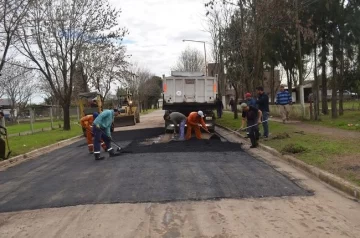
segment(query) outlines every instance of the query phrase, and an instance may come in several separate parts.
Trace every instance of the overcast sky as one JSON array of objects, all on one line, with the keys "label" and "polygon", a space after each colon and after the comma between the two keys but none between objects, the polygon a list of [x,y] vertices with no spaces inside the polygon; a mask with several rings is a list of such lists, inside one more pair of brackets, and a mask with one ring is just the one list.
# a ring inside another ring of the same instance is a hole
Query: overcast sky
[{"label": "overcast sky", "polygon": [[[127,28],[130,33],[125,39],[124,43],[127,45],[128,53],[132,55],[131,60],[139,63],[139,65],[147,68],[153,73],[160,76],[163,74],[169,75],[171,70],[170,68],[175,65],[179,54],[188,46],[194,47],[204,52],[203,44],[199,43],[183,42],[182,39],[198,40],[211,42],[209,33],[206,32],[206,10],[204,4],[207,0],[110,0],[112,5],[122,10],[122,14],[120,18],[121,25]],[[207,51],[208,57],[210,57],[211,45],[207,45]]]},{"label": "overcast sky", "polygon": [[[111,5],[121,9],[122,13],[119,20],[121,26],[126,27],[129,31],[129,35],[124,39],[124,43],[127,47],[127,52],[132,55],[130,61],[138,63],[139,66],[147,68],[153,73],[159,76],[165,75],[169,75],[172,67],[176,64],[177,59],[181,52],[188,46],[199,49],[203,54],[204,48],[202,43],[183,42],[182,39],[197,40],[211,42],[210,35],[206,30],[206,9],[204,5],[207,0],[110,0]],[[43,94],[35,94],[32,98],[32,103],[39,103],[43,101]],[[211,44],[206,44],[207,54],[207,60],[209,63],[211,51]]]}]

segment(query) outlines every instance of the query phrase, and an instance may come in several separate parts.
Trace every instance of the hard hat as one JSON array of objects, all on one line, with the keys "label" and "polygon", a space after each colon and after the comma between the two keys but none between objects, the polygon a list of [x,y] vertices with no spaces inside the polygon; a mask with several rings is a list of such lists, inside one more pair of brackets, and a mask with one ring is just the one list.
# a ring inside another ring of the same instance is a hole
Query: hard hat
[{"label": "hard hat", "polygon": [[246,108],[248,105],[246,103],[242,103],[240,106],[242,109]]},{"label": "hard hat", "polygon": [[98,113],[96,112],[93,113],[93,118],[95,119],[98,115]]},{"label": "hard hat", "polygon": [[203,118],[204,117],[204,113],[202,111],[198,111],[198,115],[202,117]]}]

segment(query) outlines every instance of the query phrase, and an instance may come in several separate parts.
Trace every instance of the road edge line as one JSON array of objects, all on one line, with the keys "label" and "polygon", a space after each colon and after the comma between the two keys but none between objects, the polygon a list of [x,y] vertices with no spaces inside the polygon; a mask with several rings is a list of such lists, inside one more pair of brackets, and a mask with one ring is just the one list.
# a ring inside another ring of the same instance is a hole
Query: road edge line
[{"label": "road edge line", "polygon": [[47,146],[36,149],[24,154],[19,155],[9,159],[2,161],[0,161],[0,171],[4,170],[10,167],[12,167],[26,161],[37,157],[41,155],[42,154],[47,153],[60,148],[64,147],[80,140],[83,136],[84,135],[81,135],[64,140],[63,140]]},{"label": "road edge line", "polygon": [[[292,156],[288,155],[284,155],[275,149],[271,147],[265,145],[259,142],[259,148],[287,162],[293,166],[309,173],[314,176],[318,178],[322,181],[343,192],[357,199],[360,199],[360,187],[357,186],[346,180],[328,172],[320,169],[314,166],[308,164]],[[234,134],[243,139],[246,137],[237,132],[235,132],[229,128],[218,124],[215,125],[219,127],[230,132],[234,132]]]}]

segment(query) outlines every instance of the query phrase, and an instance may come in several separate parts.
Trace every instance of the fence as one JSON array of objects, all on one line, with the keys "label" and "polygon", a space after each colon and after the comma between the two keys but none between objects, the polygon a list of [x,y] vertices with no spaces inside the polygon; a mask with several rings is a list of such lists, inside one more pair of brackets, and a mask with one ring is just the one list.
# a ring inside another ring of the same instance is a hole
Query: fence
[{"label": "fence", "polygon": [[[48,131],[57,128],[61,128],[63,124],[63,111],[61,106],[54,106],[50,107],[38,107],[19,112],[18,116],[19,117],[7,120],[3,120],[2,124],[7,127],[9,137],[27,135],[43,131]],[[79,112],[77,107],[71,107],[70,110],[70,116],[71,120],[75,121],[79,121]]]},{"label": "fence", "polygon": [[[296,119],[303,119],[302,112],[302,108],[300,104],[293,104],[290,108],[290,112],[291,118]],[[360,111],[360,100],[355,100],[351,101],[345,101],[343,104],[344,110]],[[281,117],[280,110],[278,106],[274,105],[270,105],[270,115],[276,117]],[[310,119],[310,104],[306,102],[305,107],[305,119]],[[328,103],[329,106],[329,110],[331,110],[331,103]],[[238,111],[241,111],[240,105],[238,105]],[[320,104],[320,111],[321,109],[321,102]]]}]

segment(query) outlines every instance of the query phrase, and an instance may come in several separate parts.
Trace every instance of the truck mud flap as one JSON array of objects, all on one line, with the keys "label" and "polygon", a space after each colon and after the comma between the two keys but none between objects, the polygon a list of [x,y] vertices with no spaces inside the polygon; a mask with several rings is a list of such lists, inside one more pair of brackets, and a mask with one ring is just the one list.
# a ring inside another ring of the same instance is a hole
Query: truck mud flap
[{"label": "truck mud flap", "polygon": [[126,116],[116,117],[114,119],[114,126],[115,128],[128,126],[132,126],[136,124],[135,117],[134,115],[130,116]]}]

